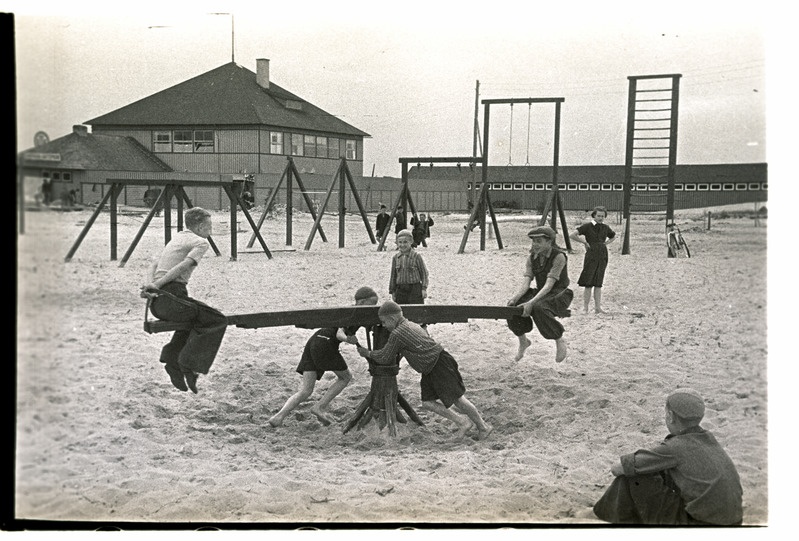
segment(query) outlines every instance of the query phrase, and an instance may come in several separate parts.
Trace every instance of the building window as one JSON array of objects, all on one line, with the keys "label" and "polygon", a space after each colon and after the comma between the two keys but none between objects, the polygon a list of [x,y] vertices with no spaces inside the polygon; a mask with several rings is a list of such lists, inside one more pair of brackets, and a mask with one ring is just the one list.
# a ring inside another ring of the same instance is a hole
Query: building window
[{"label": "building window", "polygon": [[328,141],[328,155],[327,153],[328,158],[340,158],[340,143],[339,139],[335,138],[329,138]]},{"label": "building window", "polygon": [[323,158],[327,156],[328,152],[328,137],[316,137],[316,143],[317,157],[321,157]]},{"label": "building window", "polygon": [[658,184],[652,184],[648,186],[648,190],[651,191],[660,191],[660,185]]},{"label": "building window", "polygon": [[545,185],[542,183],[536,183],[535,186],[535,190],[543,190],[545,189]]},{"label": "building window", "polygon": [[738,191],[746,191],[747,189],[747,184],[745,183],[737,183],[735,186],[735,190]]},{"label": "building window", "polygon": [[525,183],[523,187],[524,190],[533,190],[534,188],[534,184],[530,183]]},{"label": "building window", "polygon": [[675,185],[675,191],[683,191],[684,189],[684,185],[680,183],[676,184]]},{"label": "building window", "polygon": [[291,134],[291,155],[296,156],[303,156],[303,136],[300,134]]},{"label": "building window", "polygon": [[270,154],[283,154],[283,132],[270,132],[269,139],[270,137]]},{"label": "building window", "polygon": [[697,190],[700,191],[708,191],[709,189],[709,184],[704,183],[700,183],[699,185],[698,183]]},{"label": "building window", "polygon": [[492,190],[502,190],[503,188],[501,183],[492,183],[494,184],[490,185]]},{"label": "building window", "polygon": [[582,191],[586,191],[589,190],[589,185],[587,184],[579,184],[578,186],[578,190]]},{"label": "building window", "polygon": [[571,191],[576,191],[578,188],[578,184],[570,183],[565,186],[566,190]]},{"label": "building window", "polygon": [[759,190],[760,188],[760,184],[758,183],[749,183],[748,187],[750,191],[751,190]]},{"label": "building window", "polygon": [[714,183],[709,185],[711,186],[709,187],[710,191],[721,191],[722,187],[723,186],[719,183]]},{"label": "building window", "polygon": [[180,131],[174,131],[174,140],[173,151],[177,153],[191,153],[193,148],[193,135],[191,130],[182,130]]},{"label": "building window", "polygon": [[612,184],[603,184],[602,183],[601,188],[603,191],[612,191],[613,189],[613,188]]},{"label": "building window", "polygon": [[210,153],[214,152],[214,132],[209,130],[198,130],[194,132],[194,152],[205,153]]},{"label": "building window", "polygon": [[310,157],[317,157],[316,146],[316,136],[304,135],[304,155]]},{"label": "building window", "polygon": [[172,137],[171,132],[167,131],[159,131],[154,133],[154,137],[153,148],[154,152],[172,152]]},{"label": "building window", "polygon": [[697,187],[697,185],[693,183],[686,183],[685,186],[685,191],[696,191]]},{"label": "building window", "polygon": [[53,172],[52,175],[52,180],[57,181],[61,179],[61,175],[60,172]]},{"label": "building window", "polygon": [[357,148],[355,140],[346,140],[346,159],[357,160]]},{"label": "building window", "polygon": [[724,183],[722,187],[723,190],[726,191],[730,191],[734,190],[735,186],[733,183]]},{"label": "building window", "polygon": [[600,184],[590,184],[590,190],[595,191],[599,191],[600,189]]},{"label": "building window", "polygon": [[64,172],[63,175],[63,180],[66,181],[70,181],[71,183],[71,173],[67,172]]},{"label": "building window", "polygon": [[511,183],[505,183],[507,184],[503,184],[502,189],[505,190],[512,190],[513,188],[513,184]]},{"label": "building window", "polygon": [[765,191],[769,190],[768,189],[768,183],[766,182],[762,183],[761,184],[761,189]]},{"label": "building window", "polygon": [[616,191],[623,191],[624,189],[624,184],[614,184],[613,186],[613,190]]}]

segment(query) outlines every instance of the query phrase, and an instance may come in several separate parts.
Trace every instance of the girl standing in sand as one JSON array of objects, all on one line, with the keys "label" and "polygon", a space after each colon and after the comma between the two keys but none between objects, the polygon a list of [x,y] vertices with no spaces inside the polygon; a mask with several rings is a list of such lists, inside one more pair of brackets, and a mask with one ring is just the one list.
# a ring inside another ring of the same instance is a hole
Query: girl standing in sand
[{"label": "girl standing in sand", "polygon": [[603,222],[607,214],[605,207],[597,206],[592,211],[592,220],[578,227],[576,231],[570,235],[571,239],[586,246],[583,268],[578,281],[578,285],[584,288],[584,312],[588,313],[590,301],[593,293],[595,314],[604,313],[601,307],[601,295],[605,272],[608,262],[608,254],[607,245],[615,241],[615,232]]}]

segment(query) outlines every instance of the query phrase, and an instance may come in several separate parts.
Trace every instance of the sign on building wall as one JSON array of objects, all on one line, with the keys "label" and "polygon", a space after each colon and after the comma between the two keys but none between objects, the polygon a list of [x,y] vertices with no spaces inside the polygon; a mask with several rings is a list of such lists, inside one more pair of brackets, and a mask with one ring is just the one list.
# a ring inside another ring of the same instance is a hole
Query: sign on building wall
[{"label": "sign on building wall", "polygon": [[60,153],[50,153],[32,152],[28,152],[24,154],[25,161],[36,161],[57,162],[61,162],[61,157]]}]

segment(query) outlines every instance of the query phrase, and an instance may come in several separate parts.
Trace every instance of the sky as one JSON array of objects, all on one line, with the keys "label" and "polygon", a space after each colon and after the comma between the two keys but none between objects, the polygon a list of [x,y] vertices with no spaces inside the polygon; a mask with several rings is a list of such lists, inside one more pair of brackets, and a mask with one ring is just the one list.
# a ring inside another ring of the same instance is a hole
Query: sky
[{"label": "sky", "polygon": [[[766,162],[766,64],[768,11],[761,5],[725,3],[723,9],[699,8],[693,3],[671,3],[655,11],[624,2],[588,3],[566,1],[542,7],[530,2],[423,2],[412,0],[396,4],[373,2],[282,2],[255,9],[244,2],[176,2],[164,7],[148,0],[128,4],[136,11],[102,7],[90,2],[55,3],[0,0],[0,10],[15,13],[18,150],[32,148],[34,134],[44,130],[52,140],[72,132],[72,127],[233,61],[256,72],[256,58],[270,59],[270,80],[371,135],[364,143],[364,175],[401,176],[399,157],[473,155],[475,99],[564,97],[561,113],[559,161],[561,165],[624,164],[628,76],[681,73],[677,160],[678,164]],[[490,165],[549,165],[553,163],[554,104],[517,105],[513,107],[492,105],[488,153]],[[483,106],[476,113],[483,134]]]}]

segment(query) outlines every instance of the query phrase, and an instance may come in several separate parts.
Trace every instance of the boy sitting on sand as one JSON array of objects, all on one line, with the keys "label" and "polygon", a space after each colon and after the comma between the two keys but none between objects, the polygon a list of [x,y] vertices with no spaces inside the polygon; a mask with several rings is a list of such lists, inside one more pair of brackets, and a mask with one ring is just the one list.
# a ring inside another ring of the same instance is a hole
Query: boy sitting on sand
[{"label": "boy sitting on sand", "polygon": [[665,408],[665,423],[670,433],[659,446],[651,450],[640,450],[624,456],[610,470],[616,478],[593,509],[597,517],[608,522],[620,524],[703,525],[739,525],[742,521],[742,487],[734,464],[712,434],[699,426],[705,411],[704,399],[691,389],[679,389],[668,396]]},{"label": "boy sitting on sand", "polygon": [[[312,407],[311,411],[323,425],[328,426],[333,422],[328,413],[329,404],[352,381],[352,376],[338,348],[342,342],[357,345],[356,334],[358,326],[347,328],[325,328],[317,330],[307,341],[300,361],[296,371],[302,375],[300,389],[288,399],[280,411],[267,421],[273,427],[281,426],[286,416],[300,404],[312,395],[316,382],[321,379],[325,371],[333,371],[337,378],[316,405]],[[375,305],[379,302],[376,292],[370,287],[360,287],[355,294],[355,305]]]},{"label": "boy sitting on sand", "polygon": [[[478,430],[478,439],[484,439],[492,432],[492,427],[485,423],[477,409],[465,396],[465,387],[455,359],[439,344],[433,340],[421,326],[404,318],[401,307],[393,301],[386,301],[380,308],[378,314],[380,321],[390,334],[384,347],[372,351],[359,346],[357,351],[362,357],[372,360],[379,365],[391,365],[397,362],[398,354],[404,356],[410,366],[421,374],[421,397],[424,408],[450,420],[458,425],[457,438],[463,437],[475,425]],[[450,410],[451,405],[466,415],[461,415]]]}]

